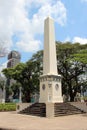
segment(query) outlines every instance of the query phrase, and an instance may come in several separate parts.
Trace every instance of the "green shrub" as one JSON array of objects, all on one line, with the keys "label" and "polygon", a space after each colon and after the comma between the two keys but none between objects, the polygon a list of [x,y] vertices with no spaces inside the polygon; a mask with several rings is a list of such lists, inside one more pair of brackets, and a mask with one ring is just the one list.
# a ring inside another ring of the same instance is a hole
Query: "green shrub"
[{"label": "green shrub", "polygon": [[16,104],[14,103],[7,103],[3,104],[0,104],[0,111],[16,111]]},{"label": "green shrub", "polygon": [[84,101],[86,101],[87,103],[87,96],[85,96],[83,97]]}]

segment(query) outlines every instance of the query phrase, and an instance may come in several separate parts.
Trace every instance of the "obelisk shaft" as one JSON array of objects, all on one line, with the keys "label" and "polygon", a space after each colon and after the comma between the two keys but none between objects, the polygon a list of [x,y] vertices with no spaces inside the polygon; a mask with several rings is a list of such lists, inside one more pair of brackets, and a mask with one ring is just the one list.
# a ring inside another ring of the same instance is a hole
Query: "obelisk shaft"
[{"label": "obelisk shaft", "polygon": [[48,17],[47,18],[45,21],[44,30],[44,52],[43,67],[43,75],[52,74],[57,74],[57,65],[56,52],[55,37],[54,26],[54,22],[52,18]]}]

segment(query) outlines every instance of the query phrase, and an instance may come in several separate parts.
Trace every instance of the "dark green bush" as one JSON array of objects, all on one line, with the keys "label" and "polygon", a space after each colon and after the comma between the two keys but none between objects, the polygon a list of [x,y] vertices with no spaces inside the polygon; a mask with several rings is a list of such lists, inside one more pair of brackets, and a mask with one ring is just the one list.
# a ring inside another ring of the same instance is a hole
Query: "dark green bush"
[{"label": "dark green bush", "polygon": [[2,103],[4,104],[0,104],[0,111],[16,111],[16,104],[14,103],[4,103],[6,104]]}]

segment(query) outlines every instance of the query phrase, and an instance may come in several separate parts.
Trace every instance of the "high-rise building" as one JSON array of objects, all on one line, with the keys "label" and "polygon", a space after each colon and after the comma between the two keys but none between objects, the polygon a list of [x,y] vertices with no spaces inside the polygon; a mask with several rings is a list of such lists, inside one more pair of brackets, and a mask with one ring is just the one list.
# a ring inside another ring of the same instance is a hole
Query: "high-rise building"
[{"label": "high-rise building", "polygon": [[18,64],[20,62],[21,56],[19,52],[17,51],[13,51],[15,50],[11,51],[8,55],[8,59],[7,68],[11,68]]},{"label": "high-rise building", "polygon": [[[17,51],[13,51],[15,50],[11,51],[8,55],[8,59],[7,68],[12,68],[18,64],[19,63],[20,63],[21,56],[19,52]],[[16,83],[16,80],[7,78],[6,84],[8,87],[8,89],[11,85],[12,87],[12,84]],[[7,91],[6,94],[6,101],[11,101],[13,99],[13,95],[9,95]]]}]

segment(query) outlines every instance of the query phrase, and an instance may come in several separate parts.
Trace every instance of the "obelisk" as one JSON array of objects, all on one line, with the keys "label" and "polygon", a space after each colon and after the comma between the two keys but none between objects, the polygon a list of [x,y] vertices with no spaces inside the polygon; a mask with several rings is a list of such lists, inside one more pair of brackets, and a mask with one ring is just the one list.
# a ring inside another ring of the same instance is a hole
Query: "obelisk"
[{"label": "obelisk", "polygon": [[55,35],[54,30],[54,22],[52,18],[48,17],[45,21],[44,26],[44,51],[43,66],[43,75],[50,74],[56,74],[57,76],[57,66],[56,53],[55,41],[55,37],[54,33]]},{"label": "obelisk", "polygon": [[46,103],[50,102],[53,103],[59,102],[63,102],[62,96],[61,83],[61,75],[58,75],[57,68],[56,50],[55,37],[54,25],[54,21],[51,17],[47,17],[44,23],[44,49],[43,64],[43,74],[40,78],[40,97],[39,102]]}]

